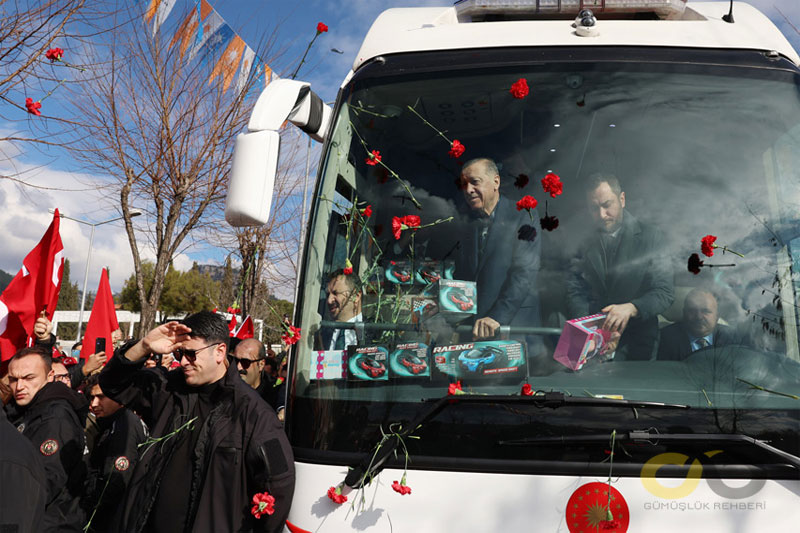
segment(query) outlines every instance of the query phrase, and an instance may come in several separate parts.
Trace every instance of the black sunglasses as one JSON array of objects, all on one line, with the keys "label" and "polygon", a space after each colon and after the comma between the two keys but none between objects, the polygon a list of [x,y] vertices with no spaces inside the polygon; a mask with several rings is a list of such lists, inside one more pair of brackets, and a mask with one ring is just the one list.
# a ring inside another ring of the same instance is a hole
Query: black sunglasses
[{"label": "black sunglasses", "polygon": [[207,348],[216,346],[224,343],[218,342],[194,350],[182,348],[177,349],[173,352],[177,361],[181,361],[185,357],[190,361],[195,361],[198,353],[203,350]]},{"label": "black sunglasses", "polygon": [[234,356],[232,356],[232,360],[233,359],[241,366],[243,370],[248,370],[251,364],[256,362],[265,360],[265,358],[261,358],[253,360],[249,359],[242,358],[238,358]]}]

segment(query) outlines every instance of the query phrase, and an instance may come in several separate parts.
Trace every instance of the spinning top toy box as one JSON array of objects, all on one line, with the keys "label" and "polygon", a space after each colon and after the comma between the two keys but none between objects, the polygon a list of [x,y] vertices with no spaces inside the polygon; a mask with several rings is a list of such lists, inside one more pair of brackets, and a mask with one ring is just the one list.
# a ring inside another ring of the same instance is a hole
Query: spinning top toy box
[{"label": "spinning top toy box", "polygon": [[310,365],[310,379],[325,380],[346,379],[347,374],[346,368],[344,364],[344,351],[340,350],[331,350],[329,351],[317,351],[312,353]]},{"label": "spinning top toy box", "polygon": [[576,371],[581,369],[589,359],[602,352],[609,342],[612,333],[601,328],[607,315],[601,313],[569,320],[565,324],[554,353],[554,359],[569,368]]},{"label": "spinning top toy box", "polygon": [[509,340],[507,341],[483,341],[433,347],[432,352],[434,364],[438,371],[450,376],[458,378],[512,378],[519,379],[526,376],[525,365],[526,361],[525,348],[521,342]]}]

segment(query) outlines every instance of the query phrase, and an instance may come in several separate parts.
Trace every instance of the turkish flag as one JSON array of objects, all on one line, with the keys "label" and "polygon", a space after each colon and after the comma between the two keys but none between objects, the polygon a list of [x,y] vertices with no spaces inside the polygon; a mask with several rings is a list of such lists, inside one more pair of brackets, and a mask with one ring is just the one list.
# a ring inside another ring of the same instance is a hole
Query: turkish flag
[{"label": "turkish flag", "polygon": [[39,243],[24,259],[22,267],[0,296],[0,359],[9,360],[18,349],[34,343],[32,338],[34,323],[44,309],[47,318],[51,321],[57,305],[62,278],[64,260],[63,245],[59,234],[60,216],[56,208],[53,220]]},{"label": "turkish flag", "polygon": [[233,315],[231,320],[229,324],[229,335],[230,337],[234,337],[237,323],[237,320],[236,315]]},{"label": "turkish flag", "polygon": [[249,314],[243,322],[236,332],[235,337],[239,339],[246,339],[254,337],[254,327],[253,322]]},{"label": "turkish flag", "polygon": [[105,338],[106,354],[107,361],[113,354],[112,333],[119,328],[112,294],[108,278],[107,269],[102,269],[101,278],[83,339],[83,344],[79,358],[86,359],[95,352],[96,339]]}]

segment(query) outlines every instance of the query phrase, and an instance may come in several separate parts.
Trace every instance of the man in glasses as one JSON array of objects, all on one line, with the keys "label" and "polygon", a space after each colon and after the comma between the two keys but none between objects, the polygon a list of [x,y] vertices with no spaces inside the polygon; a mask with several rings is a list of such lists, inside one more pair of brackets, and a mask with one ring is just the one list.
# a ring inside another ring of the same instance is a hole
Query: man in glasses
[{"label": "man in glasses", "polygon": [[[150,331],[143,339],[127,343],[118,349],[100,375],[100,386],[107,396],[139,413],[151,431],[151,438],[159,442],[142,448],[120,511],[115,530],[135,532],[214,531],[281,531],[289,511],[295,479],[292,451],[282,427],[275,414],[241,378],[236,364],[226,365],[228,329],[223,317],[204,311],[187,317],[181,322],[169,322]],[[143,369],[145,360],[153,354],[173,353],[181,368],[165,373],[157,369]],[[257,519],[250,512],[253,496],[266,491],[275,498],[274,513]]]},{"label": "man in glasses", "polygon": [[[266,350],[262,342],[250,337],[239,342],[234,350],[233,358],[237,365],[237,369],[243,380],[259,394],[275,411],[278,416],[279,420],[283,421],[284,401],[286,389],[284,380],[278,383],[275,376],[266,370],[266,364],[269,359],[266,355]],[[274,358],[271,364],[275,364]]]}]

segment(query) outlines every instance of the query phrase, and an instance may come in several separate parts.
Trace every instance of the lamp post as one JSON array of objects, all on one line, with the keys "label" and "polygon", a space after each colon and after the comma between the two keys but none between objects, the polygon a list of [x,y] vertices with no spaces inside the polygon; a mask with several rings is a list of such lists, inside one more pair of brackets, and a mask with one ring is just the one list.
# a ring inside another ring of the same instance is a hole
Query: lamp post
[{"label": "lamp post", "polygon": [[[81,339],[81,332],[83,321],[85,303],[88,279],[88,275],[92,252],[93,239],[96,227],[102,225],[124,219],[124,217],[119,217],[95,223],[91,223],[86,221],[70,217],[63,214],[59,213],[59,217],[71,220],[91,227],[90,240],[87,257],[83,285],[78,326],[77,331],[76,342]],[[130,217],[140,216],[143,212],[136,210],[130,212]],[[54,213],[54,209],[49,209],[49,213]]]}]

